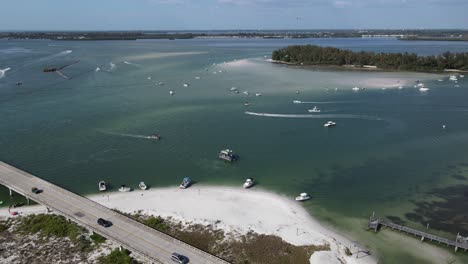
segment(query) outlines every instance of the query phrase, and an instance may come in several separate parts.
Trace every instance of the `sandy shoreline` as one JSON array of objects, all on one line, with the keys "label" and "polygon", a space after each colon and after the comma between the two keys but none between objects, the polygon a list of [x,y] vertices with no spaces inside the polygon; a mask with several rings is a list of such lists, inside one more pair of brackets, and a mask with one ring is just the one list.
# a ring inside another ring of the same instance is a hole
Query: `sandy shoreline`
[{"label": "sandy shoreline", "polygon": [[[329,244],[332,251],[317,252],[310,257],[310,263],[319,264],[334,263],[377,263],[372,257],[355,258],[354,256],[346,256],[345,252],[346,246],[353,252],[358,251],[353,246],[353,242],[340,235],[336,232],[324,226],[310,216],[308,212],[292,197],[287,197],[256,188],[246,190],[242,188],[206,186],[197,185],[185,190],[174,187],[166,188],[153,188],[146,191],[136,190],[128,193],[110,192],[87,196],[91,199],[110,208],[129,213],[140,211],[146,214],[157,215],[164,217],[171,217],[176,220],[186,223],[193,223],[209,225],[222,229],[234,236],[244,234],[251,231],[261,234],[268,234],[275,235],[294,245],[318,245]],[[42,213],[45,211],[43,206],[31,206],[17,209],[20,214]],[[9,217],[7,209],[0,209],[0,217]]]}]

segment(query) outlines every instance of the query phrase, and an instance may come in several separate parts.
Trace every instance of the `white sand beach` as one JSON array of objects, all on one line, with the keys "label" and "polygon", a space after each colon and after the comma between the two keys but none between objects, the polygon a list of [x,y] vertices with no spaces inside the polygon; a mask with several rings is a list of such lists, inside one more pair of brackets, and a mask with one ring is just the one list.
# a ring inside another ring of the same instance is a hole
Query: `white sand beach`
[{"label": "white sand beach", "polygon": [[[241,188],[227,187],[203,186],[197,185],[185,190],[174,187],[166,188],[153,188],[145,191],[137,190],[125,193],[110,192],[89,196],[92,200],[111,208],[130,213],[141,211],[146,214],[164,217],[169,217],[187,223],[195,223],[214,226],[234,235],[246,233],[252,231],[262,234],[268,234],[275,235],[294,245],[317,245],[330,244],[331,251],[314,253],[310,259],[310,263],[316,264],[339,263],[377,263],[372,257],[362,257],[362,252],[359,258],[346,256],[345,251],[346,246],[353,252],[357,251],[352,242],[335,232],[321,225],[318,221],[314,220],[302,206],[292,198],[255,188],[246,190]],[[43,206],[32,206],[16,209],[20,214],[41,213],[45,211]],[[9,215],[6,209],[1,209],[0,217],[8,217]]]}]

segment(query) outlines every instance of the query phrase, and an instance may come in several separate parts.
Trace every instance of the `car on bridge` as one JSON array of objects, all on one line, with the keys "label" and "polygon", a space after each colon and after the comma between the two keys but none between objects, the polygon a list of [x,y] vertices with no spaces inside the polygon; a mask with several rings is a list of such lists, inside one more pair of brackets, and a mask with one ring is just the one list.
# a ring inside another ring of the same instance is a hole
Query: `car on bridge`
[{"label": "car on bridge", "polygon": [[97,221],[98,224],[102,226],[107,228],[108,227],[112,226],[112,222],[109,221],[102,218],[99,218]]},{"label": "car on bridge", "polygon": [[177,263],[182,264],[184,264],[189,263],[189,259],[187,257],[174,252],[171,256],[171,260],[172,260]]},{"label": "car on bridge", "polygon": [[38,194],[42,192],[44,192],[36,187],[34,187],[31,189],[32,193],[37,194]]}]

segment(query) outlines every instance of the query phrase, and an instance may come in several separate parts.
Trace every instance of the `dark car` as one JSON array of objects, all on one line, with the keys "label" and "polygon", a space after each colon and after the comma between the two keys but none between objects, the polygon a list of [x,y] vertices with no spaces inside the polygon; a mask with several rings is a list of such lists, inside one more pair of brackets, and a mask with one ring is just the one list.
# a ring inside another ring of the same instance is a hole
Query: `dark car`
[{"label": "dark car", "polygon": [[38,187],[34,187],[31,189],[32,193],[37,194],[41,193],[43,191],[37,188]]},{"label": "dark car", "polygon": [[189,263],[189,259],[186,257],[177,253],[172,253],[171,257],[171,261],[172,260],[177,263],[182,264],[184,264]]},{"label": "dark car", "polygon": [[112,222],[109,221],[102,218],[99,218],[97,221],[98,224],[104,227],[108,227],[112,226]]}]

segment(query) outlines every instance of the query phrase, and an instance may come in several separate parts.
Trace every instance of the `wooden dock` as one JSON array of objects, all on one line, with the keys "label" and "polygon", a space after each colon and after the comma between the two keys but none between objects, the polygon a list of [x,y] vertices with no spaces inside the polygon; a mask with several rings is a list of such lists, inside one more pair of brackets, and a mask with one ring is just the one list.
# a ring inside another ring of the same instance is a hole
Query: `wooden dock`
[{"label": "wooden dock", "polygon": [[457,234],[455,240],[452,240],[434,235],[418,230],[400,225],[393,223],[387,219],[371,216],[368,223],[368,228],[372,229],[376,232],[380,230],[381,227],[385,227],[400,231],[405,233],[416,237],[420,237],[421,241],[428,240],[437,242],[440,244],[444,244],[450,247],[454,247],[456,253],[459,249],[468,250],[468,237],[464,237]]}]

